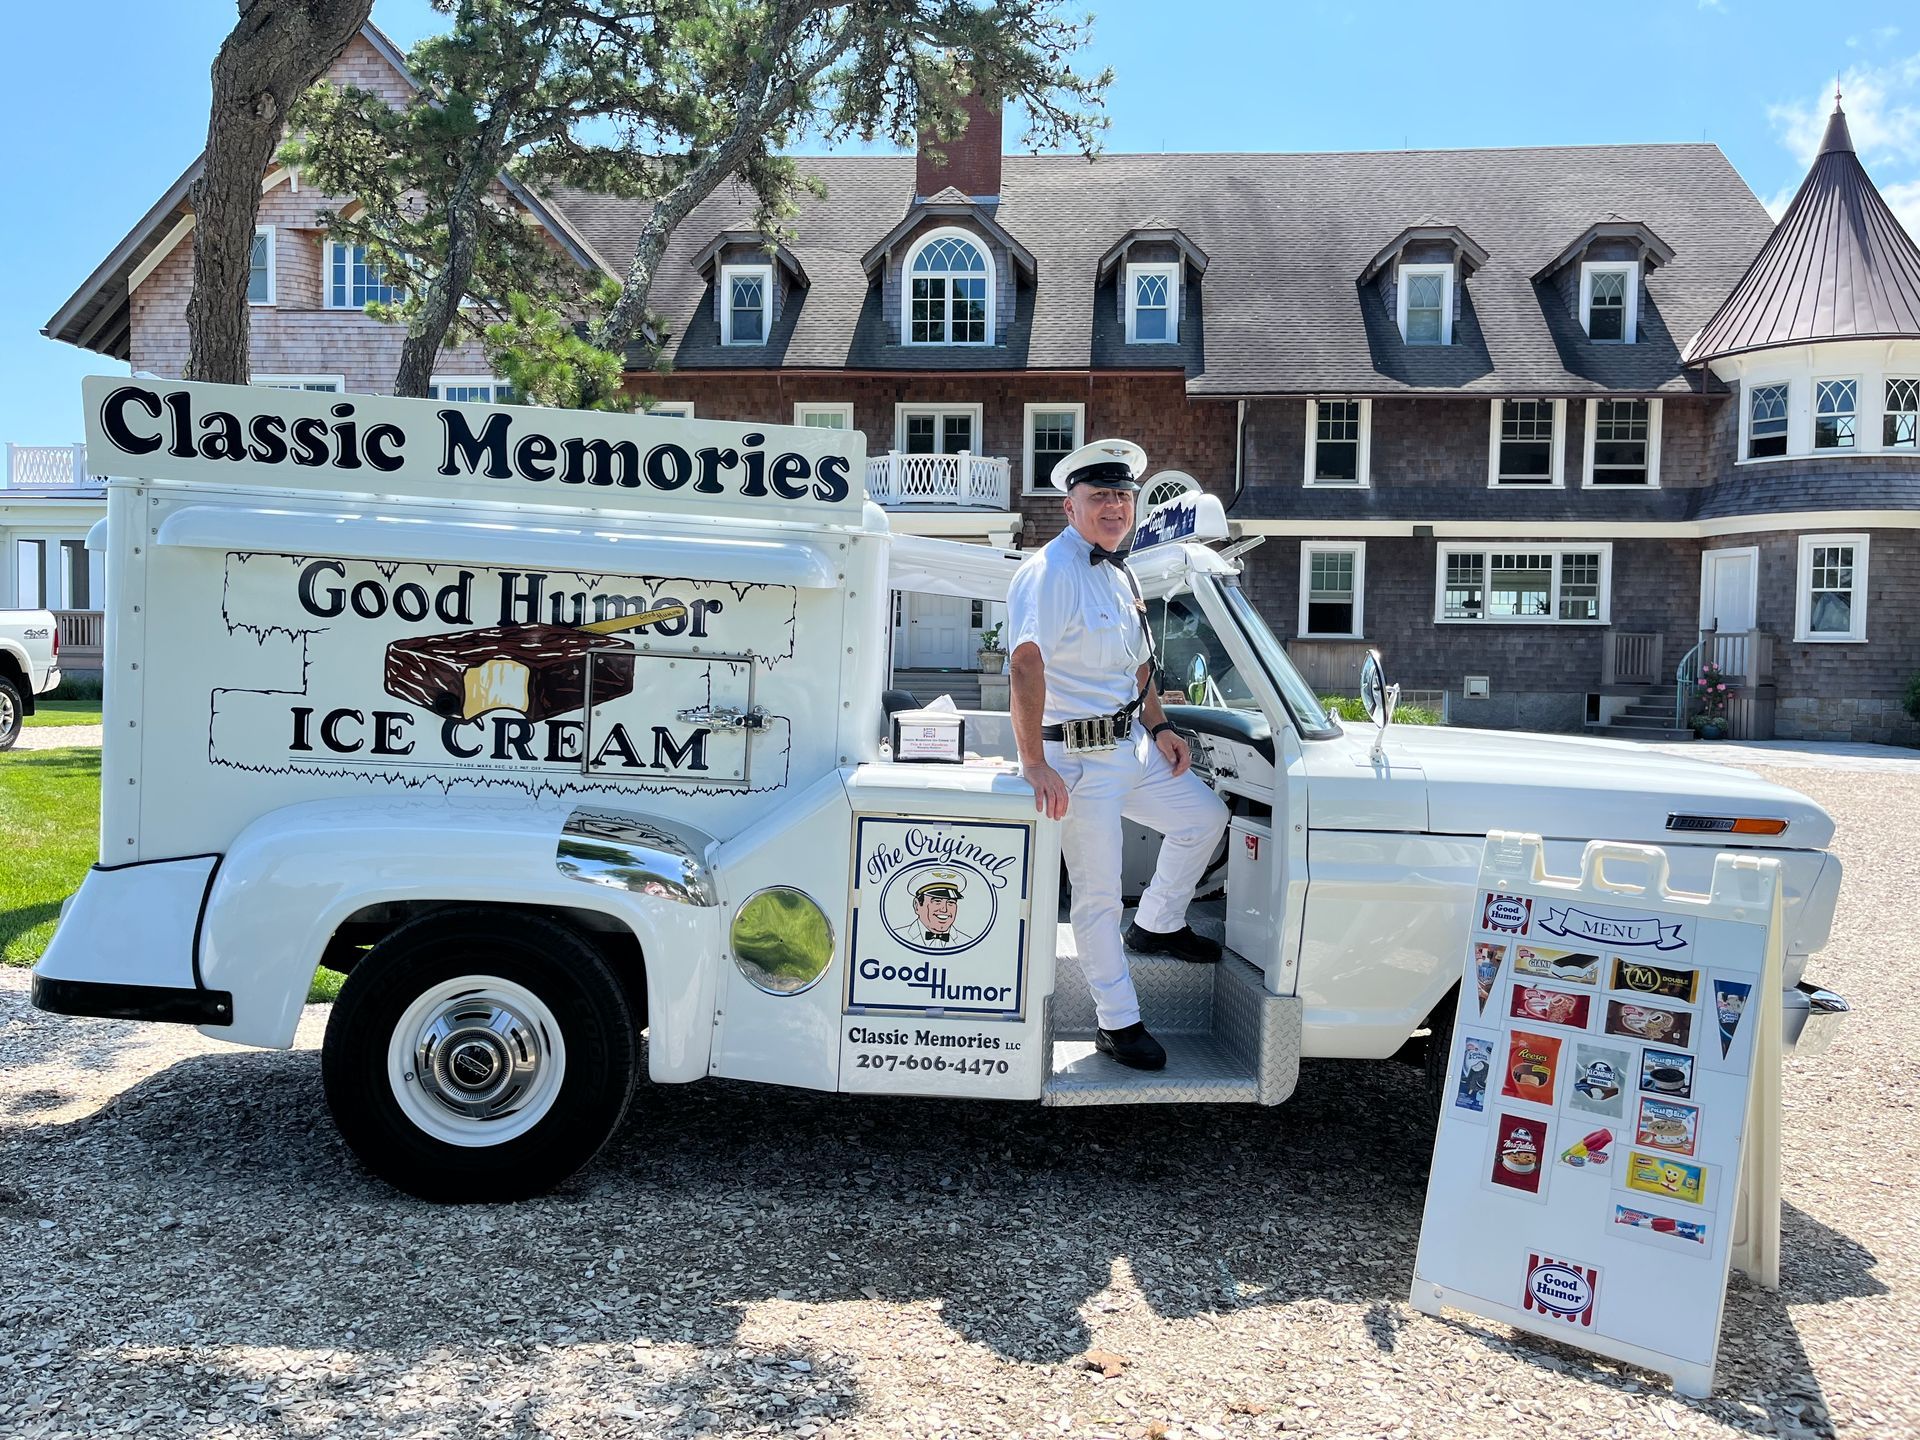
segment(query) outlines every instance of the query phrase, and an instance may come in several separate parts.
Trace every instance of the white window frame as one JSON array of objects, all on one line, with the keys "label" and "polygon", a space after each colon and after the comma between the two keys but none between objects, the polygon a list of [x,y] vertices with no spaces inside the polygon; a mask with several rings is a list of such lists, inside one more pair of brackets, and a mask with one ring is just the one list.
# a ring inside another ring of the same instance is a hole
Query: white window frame
[{"label": "white window frame", "polygon": [[[773,324],[774,279],[772,264],[720,266],[721,344],[727,346],[762,347],[769,341]],[[736,340],[733,336],[734,311],[733,298],[733,280],[737,278],[759,278],[762,286],[762,326],[760,339]]]},{"label": "white window frame", "polygon": [[1086,443],[1086,407],[1084,402],[1028,403],[1023,406],[1022,430],[1022,459],[1023,495],[1058,494],[1046,477],[1035,476],[1033,472],[1033,425],[1036,412],[1055,413],[1071,412],[1075,415],[1073,449],[1077,450]]},{"label": "white window frame", "polygon": [[1647,480],[1643,485],[1609,484],[1597,487],[1602,489],[1630,491],[1660,489],[1661,434],[1663,426],[1663,400],[1658,397],[1625,396],[1590,397],[1586,400],[1584,434],[1583,487],[1595,488],[1594,474],[1595,434],[1599,399],[1618,400],[1645,399],[1648,406],[1648,433]]},{"label": "white window frame", "polygon": [[695,402],[688,400],[665,400],[656,402],[644,411],[646,415],[656,418],[695,419]]},{"label": "white window frame", "polygon": [[1598,344],[1637,344],[1637,323],[1639,280],[1639,265],[1631,261],[1609,261],[1605,262],[1582,262],[1580,276],[1580,321],[1583,332],[1590,334],[1590,322],[1593,292],[1593,277],[1599,273],[1618,273],[1625,276],[1624,295],[1623,336],[1621,340],[1594,340]]},{"label": "white window frame", "polygon": [[1500,453],[1504,404],[1515,402],[1538,402],[1546,397],[1528,396],[1506,396],[1491,401],[1488,470],[1488,488],[1524,490],[1544,490],[1564,488],[1564,462],[1566,431],[1566,403],[1564,399],[1551,399],[1553,431],[1550,446],[1550,468],[1548,478],[1544,481],[1503,478],[1500,469]]},{"label": "white window frame", "polygon": [[[350,250],[354,247],[346,242],[330,239],[326,245],[323,257],[322,289],[323,293],[323,308],[348,313],[365,313],[364,304],[357,306],[347,303],[335,303],[335,294],[332,279],[334,268],[335,252],[342,249]],[[396,302],[405,295],[405,289],[389,284],[385,287],[395,291]]]},{"label": "white window frame", "polygon": [[344,374],[257,374],[250,377],[250,383],[255,386],[293,390],[303,390],[309,386],[331,385],[333,393],[345,393],[346,387]]},{"label": "white window frame", "polygon": [[[1799,538],[1795,599],[1795,642],[1819,644],[1867,643],[1866,622],[1870,537],[1864,533],[1838,534],[1803,534]],[[1810,632],[1811,588],[1813,552],[1817,546],[1851,545],[1854,549],[1851,629],[1845,634]]]},{"label": "white window frame", "polygon": [[[482,386],[491,387],[495,398],[482,402],[448,402],[453,403],[511,403],[498,400],[498,392],[501,387],[509,385],[508,381],[500,377],[483,375],[436,375],[430,377],[429,391],[438,390],[459,386],[475,387]],[[430,394],[428,398],[439,398]]]},{"label": "white window frame", "polygon": [[1911,413],[1893,410],[1888,404],[1889,392],[1894,385],[1906,385],[1920,388],[1920,376],[1899,374],[1888,372],[1881,377],[1880,393],[1881,403],[1879,415],[1881,423],[1876,434],[1877,447],[1882,453],[1899,454],[1910,454],[1920,451],[1920,434],[1912,444],[1889,444],[1885,437],[1885,422],[1888,415]]},{"label": "white window frame", "polygon": [[[1126,300],[1126,344],[1178,344],[1179,336],[1182,280],[1182,264],[1178,262],[1130,263],[1125,268]],[[1163,340],[1141,339],[1136,332],[1137,298],[1136,279],[1157,276],[1166,277],[1168,292],[1168,334]]]},{"label": "white window frame", "polygon": [[[919,237],[903,257],[900,278],[900,336],[903,344],[927,347],[967,347],[990,346],[996,343],[997,263],[992,249],[978,233],[959,227],[950,226],[935,229]],[[984,339],[980,341],[956,341],[952,339],[952,296],[950,288],[946,297],[947,340],[915,341],[912,337],[913,267],[920,253],[930,245],[943,238],[958,238],[965,241],[980,253],[985,263]]]},{"label": "white window frame", "polygon": [[[1360,397],[1330,395],[1309,398],[1306,402],[1303,483],[1306,488],[1351,489],[1370,489],[1371,433],[1371,399]],[[1315,479],[1315,456],[1318,440],[1317,428],[1318,406],[1322,401],[1333,402],[1357,403],[1359,407],[1359,428],[1357,466],[1357,478],[1353,480]]]},{"label": "white window frame", "polygon": [[[815,403],[795,402],[793,409],[793,424],[805,427],[808,423],[805,417],[810,414],[832,414],[844,419],[845,425],[839,428],[849,431],[854,429],[854,406],[852,402],[821,402]],[[819,428],[836,428],[832,427],[814,427]]]},{"label": "white window frame", "polygon": [[[1603,541],[1538,543],[1522,541],[1495,540],[1471,543],[1441,543],[1436,550],[1433,614],[1435,624],[1482,626],[1532,626],[1589,627],[1610,625],[1612,543]],[[1491,556],[1496,553],[1549,554],[1553,559],[1548,616],[1509,616],[1449,617],[1444,614],[1447,566],[1450,555],[1481,555],[1483,592],[1491,587]],[[1562,560],[1567,554],[1598,554],[1600,561],[1598,584],[1599,616],[1595,619],[1572,620],[1560,618]]]},{"label": "white window frame", "polygon": [[[1860,454],[1867,449],[1866,438],[1862,433],[1862,397],[1865,388],[1861,374],[1839,374],[1817,375],[1813,378],[1808,398],[1809,412],[1808,442],[1810,453],[1814,455]],[[1853,444],[1846,446],[1833,446],[1823,447],[1818,444],[1818,436],[1820,392],[1823,385],[1852,383],[1854,406],[1851,415],[1853,422]],[[1884,384],[1881,403],[1884,407]]]},{"label": "white window frame", "polygon": [[1396,278],[1396,301],[1398,329],[1403,343],[1425,346],[1434,342],[1407,340],[1407,328],[1409,279],[1416,276],[1435,275],[1442,277],[1441,315],[1441,337],[1438,343],[1443,346],[1451,344],[1454,304],[1455,266],[1450,263],[1436,264],[1403,264],[1398,267]]},{"label": "white window frame", "polygon": [[[972,433],[975,447],[983,443],[984,416],[984,403],[926,404],[922,403],[898,402],[895,407],[894,449],[906,454],[905,424],[909,414],[930,414],[939,419],[951,414],[968,414],[972,420]],[[981,450],[975,449],[967,453],[980,454]]]},{"label": "white window frame", "polygon": [[[1741,383],[1737,464],[1770,462],[1792,457],[1794,386],[1790,376],[1774,379],[1744,378]],[[1784,449],[1780,455],[1756,456],[1750,455],[1753,397],[1756,390],[1776,387],[1784,387],[1787,425]]]},{"label": "white window frame", "polygon": [[[1302,639],[1359,639],[1365,636],[1364,618],[1365,543],[1360,541],[1340,542],[1302,541],[1300,550],[1298,622],[1296,633]],[[1353,607],[1352,628],[1346,632],[1315,632],[1308,629],[1311,563],[1316,554],[1352,554],[1353,560]]]},{"label": "white window frame", "polygon": [[[277,227],[272,225],[257,225],[254,232],[256,240],[264,236],[266,243],[266,299],[254,301],[249,294],[249,305],[263,308],[274,307],[277,303]],[[252,267],[249,263],[249,282]]]}]

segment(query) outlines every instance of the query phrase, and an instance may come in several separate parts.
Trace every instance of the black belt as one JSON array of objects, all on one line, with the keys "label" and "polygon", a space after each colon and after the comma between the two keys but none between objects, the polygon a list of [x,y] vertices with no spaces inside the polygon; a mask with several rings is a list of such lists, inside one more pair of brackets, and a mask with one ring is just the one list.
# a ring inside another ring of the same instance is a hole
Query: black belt
[{"label": "black belt", "polygon": [[[1111,714],[1085,718],[1092,719],[1112,719],[1117,737],[1123,738],[1130,733],[1131,723],[1140,710],[1144,702],[1144,694]],[[1078,722],[1065,722],[1061,724],[1043,725],[1041,735],[1043,741],[1064,741],[1066,723]]]}]

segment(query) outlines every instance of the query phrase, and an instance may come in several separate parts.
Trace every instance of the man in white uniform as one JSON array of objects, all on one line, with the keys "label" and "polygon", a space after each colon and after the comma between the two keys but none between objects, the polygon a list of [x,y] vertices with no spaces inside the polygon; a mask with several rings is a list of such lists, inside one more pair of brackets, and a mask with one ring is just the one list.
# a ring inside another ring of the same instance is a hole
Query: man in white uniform
[{"label": "man in white uniform", "polygon": [[[1035,791],[1036,809],[1062,822],[1062,847],[1072,889],[1070,913],[1080,960],[1096,1003],[1098,1048],[1123,1064],[1144,1070],[1164,1067],[1166,1051],[1144,1028],[1124,949],[1171,954],[1199,964],[1218,961],[1221,948],[1186,925],[1186,908],[1227,823],[1226,807],[1192,771],[1189,748],[1167,722],[1158,695],[1151,692],[1152,649],[1138,587],[1125,563],[1144,451],[1131,441],[1107,440],[1086,445],[1055,464],[1050,479],[1064,493],[1068,528],[1020,566],[1007,595],[1012,717],[1021,768]],[[1121,924],[1122,817],[1153,827],[1164,835],[1156,871],[1122,943]]]}]

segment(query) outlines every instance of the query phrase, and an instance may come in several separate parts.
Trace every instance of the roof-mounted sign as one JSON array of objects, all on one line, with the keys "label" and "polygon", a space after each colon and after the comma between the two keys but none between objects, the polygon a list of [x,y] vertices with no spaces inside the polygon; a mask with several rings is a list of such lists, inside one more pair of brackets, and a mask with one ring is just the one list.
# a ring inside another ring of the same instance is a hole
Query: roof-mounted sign
[{"label": "roof-mounted sign", "polygon": [[1190,494],[1159,506],[1138,526],[1131,549],[1136,552],[1150,547],[1179,541],[1204,542],[1229,539],[1228,524],[1222,504],[1217,497],[1206,494]]},{"label": "roof-mounted sign", "polygon": [[865,438],[858,432],[514,406],[500,406],[94,376],[84,381],[89,456],[96,473],[113,476],[412,496],[823,523],[858,523],[864,501]]}]

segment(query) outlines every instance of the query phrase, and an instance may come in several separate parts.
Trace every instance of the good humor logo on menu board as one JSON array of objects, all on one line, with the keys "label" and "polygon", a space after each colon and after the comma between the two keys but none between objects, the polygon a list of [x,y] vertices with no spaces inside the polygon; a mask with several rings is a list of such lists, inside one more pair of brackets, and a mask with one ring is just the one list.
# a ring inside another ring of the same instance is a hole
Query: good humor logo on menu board
[{"label": "good humor logo on menu board", "polygon": [[848,1002],[856,1006],[1003,1013],[1020,1009],[1024,928],[1019,912],[1027,891],[1027,826],[1018,824],[861,819],[856,834],[857,891],[854,924],[855,957]]},{"label": "good humor logo on menu board", "polygon": [[1583,1326],[1591,1327],[1599,1279],[1598,1269],[1530,1252],[1522,1308]]}]

